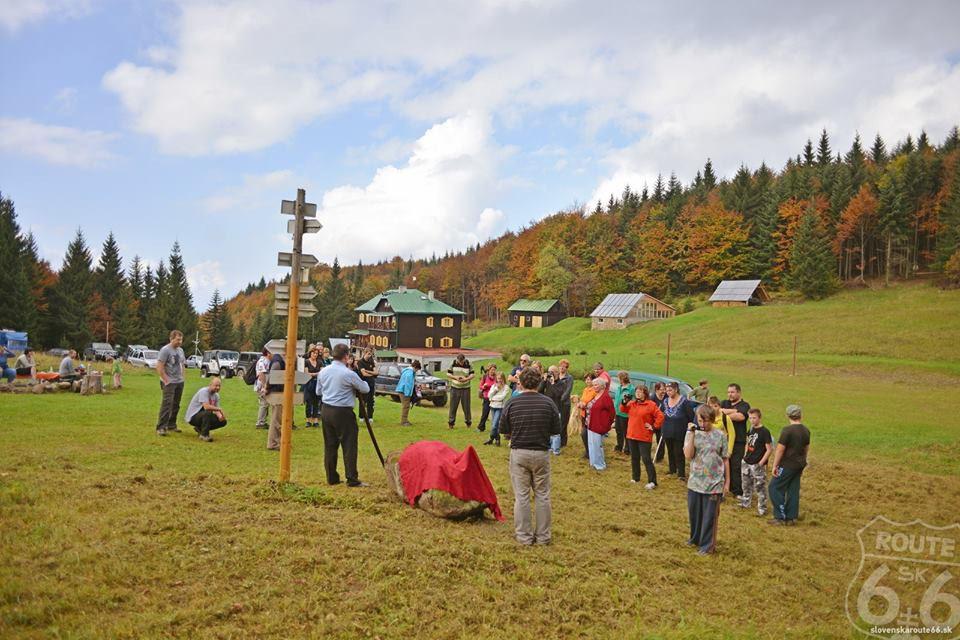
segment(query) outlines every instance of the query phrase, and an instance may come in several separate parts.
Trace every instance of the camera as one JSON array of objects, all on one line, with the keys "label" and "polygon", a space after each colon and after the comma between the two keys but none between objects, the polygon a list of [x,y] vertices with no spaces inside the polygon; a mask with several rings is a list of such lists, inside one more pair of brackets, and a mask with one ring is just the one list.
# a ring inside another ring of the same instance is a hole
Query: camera
[{"label": "camera", "polygon": [[633,394],[629,393],[630,392],[626,392],[622,394],[621,399],[622,404],[626,404],[634,399]]}]

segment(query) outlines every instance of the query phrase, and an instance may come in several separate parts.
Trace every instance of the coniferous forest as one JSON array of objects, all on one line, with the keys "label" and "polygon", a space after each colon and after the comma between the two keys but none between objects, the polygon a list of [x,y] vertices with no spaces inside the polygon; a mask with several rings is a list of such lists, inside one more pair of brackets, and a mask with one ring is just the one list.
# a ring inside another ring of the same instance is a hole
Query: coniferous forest
[{"label": "coniferous forest", "polygon": [[[353,325],[352,307],[383,290],[402,284],[429,291],[466,312],[468,320],[500,320],[507,306],[520,297],[561,298],[572,315],[586,315],[609,292],[644,291],[667,301],[711,291],[722,278],[761,278],[770,289],[794,290],[807,298],[823,298],[839,288],[871,280],[883,283],[933,273],[944,283],[960,286],[960,136],[956,127],[938,144],[922,132],[889,146],[878,133],[871,142],[856,138],[842,149],[823,130],[817,142],[810,140],[780,168],[743,166],[729,179],[719,179],[709,159],[689,184],[660,175],[654,184],[627,188],[616,198],[558,213],[463,251],[423,259],[399,258],[367,264],[319,266],[314,272],[319,314],[301,323],[301,337],[316,339],[339,336]],[[283,333],[285,325],[273,315],[271,288],[263,277],[227,301],[216,291],[203,314],[196,315],[179,246],[174,242],[169,255],[152,268],[135,255],[125,264],[112,233],[103,242],[97,264],[81,230],[70,243],[58,272],[38,254],[36,238],[20,226],[11,194],[0,194],[0,327],[29,331],[34,347],[70,346],[76,348],[108,336],[111,343],[161,345],[172,327],[182,329],[189,343],[198,331],[202,347],[254,348]]]}]

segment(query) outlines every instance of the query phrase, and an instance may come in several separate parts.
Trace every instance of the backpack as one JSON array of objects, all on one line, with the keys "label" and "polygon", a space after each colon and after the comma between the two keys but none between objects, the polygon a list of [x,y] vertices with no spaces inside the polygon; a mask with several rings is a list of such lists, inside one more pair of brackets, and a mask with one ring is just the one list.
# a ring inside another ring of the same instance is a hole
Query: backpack
[{"label": "backpack", "polygon": [[251,386],[255,384],[257,379],[257,366],[256,366],[259,361],[259,359],[255,362],[251,363],[251,366],[248,366],[247,370],[245,371],[243,380],[246,384]]}]

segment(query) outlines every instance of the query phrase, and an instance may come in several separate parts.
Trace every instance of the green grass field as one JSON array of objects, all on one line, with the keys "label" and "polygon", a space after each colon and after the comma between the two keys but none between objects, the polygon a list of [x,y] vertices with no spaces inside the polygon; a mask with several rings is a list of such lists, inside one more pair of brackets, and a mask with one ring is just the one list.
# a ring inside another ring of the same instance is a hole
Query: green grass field
[{"label": "green grass field", "polygon": [[[786,403],[801,402],[813,435],[810,466],[804,477],[800,526],[771,528],[753,513],[723,506],[717,556],[702,558],[683,545],[687,527],[685,487],[666,476],[655,493],[629,483],[629,463],[607,448],[608,472],[589,472],[575,444],[553,462],[554,544],[526,550],[513,543],[507,449],[477,446],[509,521],[453,523],[432,518],[391,498],[367,435],[360,433],[360,472],[369,489],[324,486],[321,433],[301,428],[293,433],[293,485],[277,486],[278,457],[265,449],[266,432],[254,430],[255,396],[241,380],[226,380],[222,396],[231,423],[208,444],[198,442],[191,429],[160,439],[152,432],[159,400],[155,376],[128,369],[123,390],[102,396],[0,394],[0,638],[168,638],[310,637],[357,638],[857,637],[845,616],[844,595],[861,559],[855,532],[876,515],[940,525],[954,524],[960,507],[960,440],[954,411],[960,379],[960,295],[914,285],[882,291],[851,291],[819,303],[746,309],[706,309],[624,332],[589,333],[587,321],[573,319],[549,329],[501,329],[472,338],[469,345],[505,349],[524,346],[568,350],[577,369],[599,359],[614,367],[663,372],[667,333],[672,339],[671,374],[693,382],[706,376],[715,390],[734,380],[742,383],[746,400],[763,408],[776,435]],[[486,434],[445,427],[446,409],[415,408],[413,429],[398,428],[399,405],[383,397],[377,400],[376,431],[384,452],[420,439],[441,439],[458,448],[482,442]],[[789,376],[793,335],[801,343],[798,376]],[[190,371],[184,403],[203,382]]]}]

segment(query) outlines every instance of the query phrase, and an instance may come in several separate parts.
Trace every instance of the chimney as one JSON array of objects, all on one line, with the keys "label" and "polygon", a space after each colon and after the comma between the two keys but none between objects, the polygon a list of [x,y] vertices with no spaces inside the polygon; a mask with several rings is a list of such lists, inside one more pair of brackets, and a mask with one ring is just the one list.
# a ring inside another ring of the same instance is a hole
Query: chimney
[{"label": "chimney", "polygon": [[408,288],[404,285],[400,285],[399,287],[398,285],[398,292],[401,293],[406,293],[407,289]]},{"label": "chimney", "polygon": [[429,290],[427,296],[428,300],[432,301],[435,299],[434,296],[434,292],[433,290]]}]

